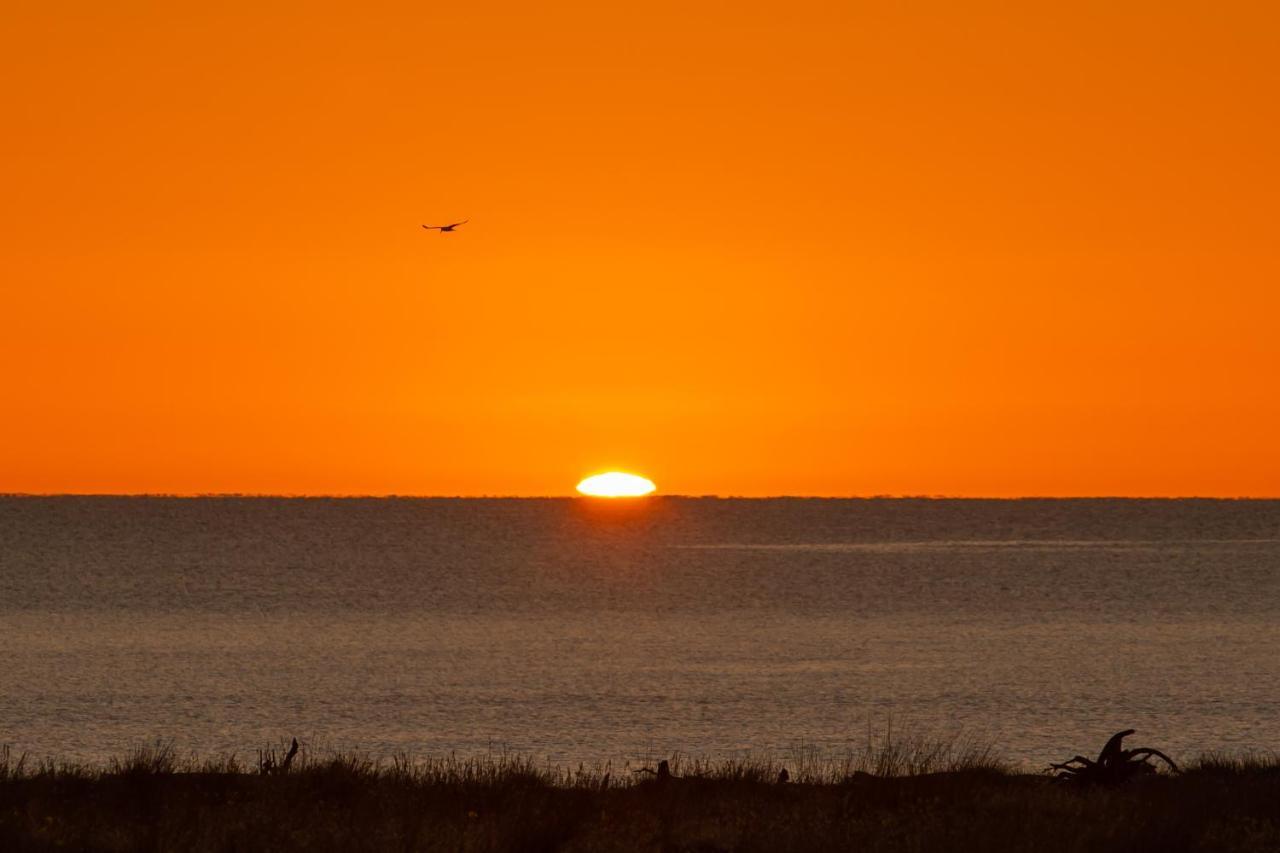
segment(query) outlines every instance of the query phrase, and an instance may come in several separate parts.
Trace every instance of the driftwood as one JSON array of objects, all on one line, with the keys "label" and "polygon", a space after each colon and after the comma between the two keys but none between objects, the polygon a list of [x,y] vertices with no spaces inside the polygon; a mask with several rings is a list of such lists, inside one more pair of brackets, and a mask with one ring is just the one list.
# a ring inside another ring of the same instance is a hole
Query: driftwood
[{"label": "driftwood", "polygon": [[1055,771],[1054,778],[1059,781],[1094,785],[1115,785],[1125,783],[1136,777],[1157,773],[1157,766],[1152,762],[1152,758],[1160,758],[1175,773],[1180,772],[1175,762],[1161,751],[1147,747],[1125,750],[1122,746],[1122,740],[1136,730],[1129,729],[1115,734],[1109,739],[1095,761],[1078,755],[1062,763],[1050,763],[1050,769]]},{"label": "driftwood", "polygon": [[640,768],[633,771],[636,774],[649,774],[654,776],[656,781],[661,782],[665,782],[673,778],[670,770],[670,766],[668,761],[664,759],[659,762],[656,770],[649,768]]},{"label": "driftwood", "polygon": [[299,746],[297,739],[293,738],[290,748],[281,762],[277,763],[274,748],[269,753],[259,752],[259,767],[261,775],[269,775],[289,772],[294,759],[298,752]]},{"label": "driftwood", "polygon": [[[654,777],[653,781],[659,783],[665,783],[675,778],[670,771],[670,763],[666,760],[660,760],[656,769],[646,767],[633,770],[633,774],[647,774]],[[776,778],[777,784],[787,784],[790,780],[790,774],[784,766],[779,772]],[[605,780],[605,786],[607,786],[608,776],[606,773]]]}]

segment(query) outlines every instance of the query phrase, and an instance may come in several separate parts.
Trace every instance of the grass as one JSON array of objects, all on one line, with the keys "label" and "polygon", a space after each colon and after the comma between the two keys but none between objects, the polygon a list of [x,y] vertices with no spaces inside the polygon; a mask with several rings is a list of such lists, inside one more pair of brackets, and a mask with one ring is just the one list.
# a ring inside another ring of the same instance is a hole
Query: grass
[{"label": "grass", "polygon": [[[169,744],[159,744],[99,767],[28,761],[0,749],[0,850],[168,850],[713,851],[863,850],[868,851],[1280,851],[1280,756],[1206,754],[1177,776],[1156,776],[1118,789],[1079,789],[1016,771],[978,742],[901,740],[873,745],[835,760],[803,749],[786,756],[717,761],[676,756],[671,765],[675,778],[662,783],[630,766],[562,767],[515,755],[380,762],[362,755],[301,752],[290,773],[262,775],[257,771],[269,750],[254,760],[181,758]],[[776,782],[782,765],[790,771],[792,782]]]}]

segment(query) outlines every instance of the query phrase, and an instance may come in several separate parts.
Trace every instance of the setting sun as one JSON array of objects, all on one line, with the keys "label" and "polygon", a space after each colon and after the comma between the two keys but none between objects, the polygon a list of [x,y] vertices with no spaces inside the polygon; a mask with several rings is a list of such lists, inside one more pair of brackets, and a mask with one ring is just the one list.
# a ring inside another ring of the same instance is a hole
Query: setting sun
[{"label": "setting sun", "polygon": [[625,497],[636,497],[646,495],[654,491],[656,487],[654,483],[646,478],[632,474],[620,472],[609,472],[588,477],[581,481],[576,487],[579,492],[587,496],[612,498]]}]

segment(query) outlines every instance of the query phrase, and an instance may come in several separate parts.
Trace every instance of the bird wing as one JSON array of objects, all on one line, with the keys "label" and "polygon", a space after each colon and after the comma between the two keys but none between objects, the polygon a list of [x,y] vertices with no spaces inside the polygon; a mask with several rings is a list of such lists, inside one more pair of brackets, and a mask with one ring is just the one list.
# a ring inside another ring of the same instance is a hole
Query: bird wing
[{"label": "bird wing", "polygon": [[428,230],[432,230],[441,228],[441,226],[432,226],[423,224],[425,225],[420,226]]},{"label": "bird wing", "polygon": [[470,220],[465,220],[456,222],[449,225],[450,228],[459,226],[460,225],[465,224]]}]

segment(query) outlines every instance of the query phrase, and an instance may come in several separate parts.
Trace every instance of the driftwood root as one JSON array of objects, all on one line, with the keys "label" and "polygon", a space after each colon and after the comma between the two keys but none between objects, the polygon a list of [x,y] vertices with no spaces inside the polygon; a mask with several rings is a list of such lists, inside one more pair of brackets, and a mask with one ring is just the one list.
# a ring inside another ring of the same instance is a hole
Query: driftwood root
[{"label": "driftwood root", "polygon": [[1109,739],[1096,760],[1077,755],[1066,761],[1049,765],[1057,781],[1091,785],[1118,785],[1139,777],[1158,773],[1158,766],[1151,759],[1157,758],[1164,762],[1173,773],[1181,772],[1175,762],[1160,750],[1148,747],[1140,747],[1127,750],[1123,748],[1122,741],[1126,737],[1135,733],[1131,728],[1117,733]]}]

